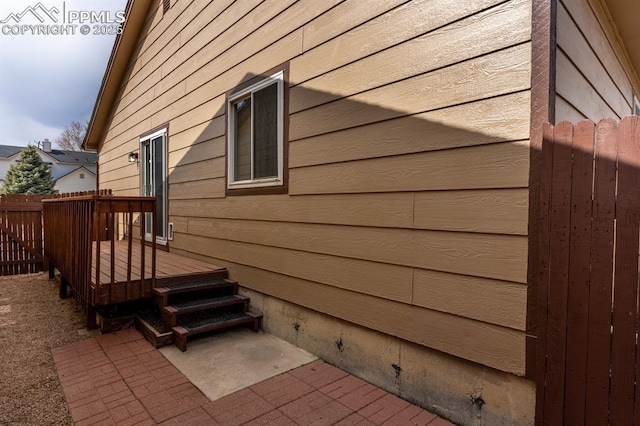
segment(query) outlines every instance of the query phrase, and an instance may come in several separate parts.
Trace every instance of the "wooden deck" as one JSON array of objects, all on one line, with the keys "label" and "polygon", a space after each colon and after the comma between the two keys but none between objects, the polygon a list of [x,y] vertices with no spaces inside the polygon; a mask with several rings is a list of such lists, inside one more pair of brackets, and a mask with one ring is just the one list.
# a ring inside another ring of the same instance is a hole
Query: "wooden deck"
[{"label": "wooden deck", "polygon": [[[133,244],[131,256],[131,276],[127,277],[127,265],[129,261],[128,245],[126,241],[116,241],[115,246],[115,258],[112,281],[111,260],[111,242],[103,242],[100,247],[100,280],[96,286],[96,261],[92,262],[91,287],[95,295],[95,305],[135,300],[152,297],[152,288],[151,271],[152,247],[146,247],[145,254],[145,271],[144,282],[140,275],[142,259],[140,244]],[[156,250],[156,287],[190,280],[227,278],[227,269],[221,267],[161,250]],[[97,247],[94,241],[93,246],[93,259],[95,259]]]}]

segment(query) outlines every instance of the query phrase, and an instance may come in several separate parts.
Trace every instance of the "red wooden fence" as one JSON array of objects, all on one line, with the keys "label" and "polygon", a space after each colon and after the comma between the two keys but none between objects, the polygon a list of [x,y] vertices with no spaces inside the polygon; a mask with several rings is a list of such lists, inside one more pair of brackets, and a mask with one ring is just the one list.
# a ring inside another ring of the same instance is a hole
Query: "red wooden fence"
[{"label": "red wooden fence", "polygon": [[43,248],[42,204],[40,195],[17,195],[1,194],[0,199],[0,275],[13,275],[31,273],[42,271],[44,267]]},{"label": "red wooden fence", "polygon": [[640,388],[636,385],[640,376],[640,353],[637,340],[639,325],[638,272],[640,214],[640,118],[628,117],[620,121],[607,119],[596,124],[586,120],[575,125],[565,122],[545,128],[541,185],[540,277],[538,291],[538,324],[540,332],[536,356],[537,398],[536,423],[545,425],[582,424],[604,425],[609,424],[640,425]]}]

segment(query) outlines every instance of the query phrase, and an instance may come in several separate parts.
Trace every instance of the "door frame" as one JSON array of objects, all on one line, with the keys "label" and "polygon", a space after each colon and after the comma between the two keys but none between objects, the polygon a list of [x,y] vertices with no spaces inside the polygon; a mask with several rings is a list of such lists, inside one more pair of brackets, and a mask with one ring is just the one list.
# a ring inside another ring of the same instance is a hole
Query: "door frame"
[{"label": "door frame", "polygon": [[[145,192],[149,166],[148,160],[144,146],[148,145],[153,152],[152,156],[156,155],[155,147],[151,142],[156,139],[161,138],[162,174],[163,183],[162,187],[164,194],[161,201],[154,193],[157,199],[157,213],[156,217],[159,223],[162,224],[162,236],[156,228],[156,243],[162,245],[168,245],[168,157],[167,153],[168,145],[168,125],[164,125],[140,137],[140,160],[141,164],[140,173],[140,192],[142,196],[151,196]],[[145,239],[151,241],[151,234],[145,231]]]}]

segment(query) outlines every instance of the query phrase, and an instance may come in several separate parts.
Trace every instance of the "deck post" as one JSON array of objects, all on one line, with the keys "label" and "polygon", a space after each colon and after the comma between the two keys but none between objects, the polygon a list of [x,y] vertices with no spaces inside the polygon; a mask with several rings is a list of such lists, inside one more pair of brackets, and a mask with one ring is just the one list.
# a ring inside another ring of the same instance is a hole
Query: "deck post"
[{"label": "deck post", "polygon": [[55,267],[53,263],[52,262],[48,262],[48,266],[49,280],[51,280],[55,278]]},{"label": "deck post", "polygon": [[87,315],[86,322],[86,326],[87,330],[91,330],[96,328],[98,327],[96,319],[96,315],[97,311],[96,306],[88,303],[86,311]]}]

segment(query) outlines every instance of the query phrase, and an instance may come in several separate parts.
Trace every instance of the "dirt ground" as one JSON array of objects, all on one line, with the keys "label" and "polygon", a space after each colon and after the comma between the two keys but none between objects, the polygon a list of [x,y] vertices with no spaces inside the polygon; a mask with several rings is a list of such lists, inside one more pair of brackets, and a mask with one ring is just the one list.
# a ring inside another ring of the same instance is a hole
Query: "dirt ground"
[{"label": "dirt ground", "polygon": [[55,281],[49,281],[47,273],[8,277],[0,277],[0,424],[49,425],[57,425],[74,424],[67,409],[61,387],[54,366],[50,349],[87,338],[96,333],[85,331],[83,313],[75,309],[73,299],[59,300]]}]

